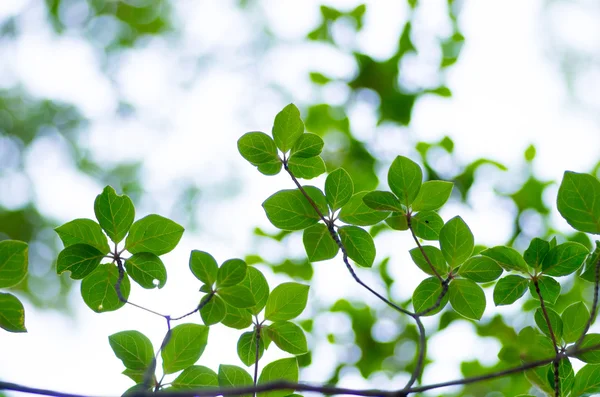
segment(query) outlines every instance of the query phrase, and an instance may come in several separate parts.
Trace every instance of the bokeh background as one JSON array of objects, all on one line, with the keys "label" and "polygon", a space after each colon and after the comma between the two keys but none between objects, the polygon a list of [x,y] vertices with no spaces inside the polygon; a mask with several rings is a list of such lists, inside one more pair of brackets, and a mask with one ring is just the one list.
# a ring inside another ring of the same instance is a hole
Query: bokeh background
[{"label": "bokeh background", "polygon": [[[231,257],[247,257],[268,274],[271,287],[288,279],[311,283],[309,307],[302,316],[312,354],[301,358],[303,381],[333,382],[350,387],[402,388],[412,369],[417,333],[412,323],[385,308],[354,283],[339,259],[311,264],[306,260],[300,234],[280,233],[270,225],[259,204],[276,190],[293,187],[287,176],[265,177],[245,162],[237,152],[236,141],[245,131],[269,131],[275,114],[290,101],[300,108],[308,131],[321,135],[326,142],[324,157],[330,170],[342,166],[351,173],[358,191],[385,187],[387,168],[396,155],[410,156],[426,169],[427,178],[452,180],[456,185],[450,202],[440,213],[445,220],[460,214],[473,230],[478,245],[512,244],[522,250],[533,236],[551,236],[591,243],[585,235],[574,235],[555,210],[557,183],[565,169],[600,174],[600,3],[593,0],[469,1],[447,0],[303,0],[1,0],[0,5],[0,237],[30,242],[30,276],[13,291],[25,301],[27,334],[0,333],[0,375],[3,380],[34,386],[95,395],[118,395],[132,385],[108,345],[107,335],[126,329],[140,330],[158,345],[165,331],[163,320],[130,307],[97,316],[81,300],[78,283],[55,273],[55,259],[61,244],[53,228],[77,217],[93,218],[93,199],[107,183],[132,197],[139,217],[154,212],[171,218],[187,228],[180,246],[165,258],[169,279],[162,291],[134,288],[130,299],[165,313],[180,314],[194,308],[201,296],[187,264],[190,249],[210,251],[220,262]],[[489,298],[485,316],[478,324],[458,318],[450,308],[426,322],[430,345],[422,383],[442,381],[508,367],[496,357],[504,338],[513,338],[511,331],[533,323],[528,294],[514,306],[497,309]],[[413,265],[407,252],[413,245],[407,234],[374,228],[378,252],[375,268],[359,270],[361,276],[399,302],[406,302],[424,275]],[[219,363],[242,365],[234,349],[240,332],[214,325],[201,364],[216,369]],[[529,390],[522,374],[487,383],[435,391],[428,395],[502,396]],[[563,292],[589,300],[589,288],[572,280],[563,285]],[[264,358],[279,357],[272,348]],[[323,177],[309,182],[322,187]]]}]

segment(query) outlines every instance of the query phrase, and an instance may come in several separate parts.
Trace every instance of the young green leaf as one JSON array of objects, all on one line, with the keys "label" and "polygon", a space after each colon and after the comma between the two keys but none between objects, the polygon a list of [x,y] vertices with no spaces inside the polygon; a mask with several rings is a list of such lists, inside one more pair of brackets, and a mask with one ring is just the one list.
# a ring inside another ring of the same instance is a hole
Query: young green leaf
[{"label": "young green leaf", "polygon": [[406,216],[406,214],[399,212],[394,212],[391,216],[386,219],[385,220],[386,224],[392,228],[392,229],[402,231],[408,230],[408,224]]},{"label": "young green leaf", "polygon": [[250,290],[256,304],[248,309],[254,314],[259,314],[265,306],[269,295],[269,287],[266,278],[259,270],[254,267],[248,266],[246,277],[239,285],[247,288]]},{"label": "young green leaf", "polygon": [[343,226],[338,229],[338,232],[340,239],[346,250],[348,257],[355,261],[359,265],[365,267],[372,267],[376,254],[376,249],[371,235],[362,228],[355,226]]},{"label": "young green leaf", "polygon": [[268,176],[277,175],[281,170],[283,165],[280,159],[278,157],[276,160],[272,160],[272,161],[256,165],[259,172],[263,174]]},{"label": "young green leaf", "polygon": [[549,242],[539,238],[535,238],[531,240],[529,247],[528,247],[523,256],[526,263],[535,268],[538,268],[541,264],[544,258],[551,248]]},{"label": "young green leaf", "polygon": [[218,295],[229,305],[239,308],[251,308],[257,304],[252,293],[249,288],[241,285],[234,285],[227,287],[220,287],[217,291]]},{"label": "young green leaf", "polygon": [[551,276],[566,276],[576,271],[583,263],[590,251],[582,244],[574,242],[567,242],[562,244],[561,244],[550,250],[543,260],[542,265],[542,273]]},{"label": "young green leaf", "polygon": [[510,305],[523,296],[528,287],[529,280],[523,277],[516,275],[508,275],[497,282],[494,288],[493,296],[494,302],[496,306],[506,305]]},{"label": "young green leaf", "polygon": [[510,247],[504,246],[497,246],[485,250],[481,252],[481,255],[488,257],[494,260],[504,269],[508,271],[512,271],[527,272],[527,264],[521,255],[517,251]]},{"label": "young green leaf", "polygon": [[[413,306],[416,313],[420,313],[434,306],[437,302],[443,291],[443,288],[439,280],[435,277],[429,277],[421,282],[417,287],[413,293]],[[438,313],[445,307],[449,299],[447,292],[442,299],[438,307],[424,314],[424,316],[430,316]]]},{"label": "young green leaf", "polygon": [[406,207],[410,206],[417,196],[421,187],[423,176],[422,171],[419,165],[408,158],[401,156],[397,156],[390,166],[388,173],[388,183],[392,191]]},{"label": "young green leaf", "polygon": [[285,321],[290,320],[300,315],[306,306],[308,297],[309,286],[292,282],[280,284],[272,291],[267,300],[265,312],[265,319],[272,321]]},{"label": "young green leaf", "polygon": [[125,263],[126,270],[129,276],[142,287],[148,289],[161,288],[165,285],[167,278],[166,269],[161,259],[156,255],[149,253],[137,253],[130,257]]},{"label": "young green leaf", "polygon": [[282,322],[276,322],[272,324],[265,329],[267,334],[274,343],[282,350],[295,355],[307,353],[308,351],[306,337],[303,330],[295,324],[287,321]]},{"label": "young green leaf", "polygon": [[249,327],[252,323],[252,314],[249,309],[240,309],[226,304],[226,315],[221,321],[222,324],[228,327],[236,329],[245,329]]},{"label": "young green leaf", "polygon": [[325,184],[325,192],[328,203],[332,210],[332,211],[336,211],[347,203],[354,193],[353,183],[349,174],[342,168],[338,168],[328,175]]},{"label": "young green leaf", "polygon": [[[562,338],[563,330],[563,323],[560,315],[550,308],[546,308],[551,327],[557,342]],[[540,329],[545,335],[550,336],[549,328],[542,309],[540,308],[536,310],[534,317],[536,323]]]},{"label": "young green leaf", "polygon": [[563,338],[565,342],[570,343],[576,342],[579,338],[584,330],[586,325],[590,318],[590,313],[586,306],[583,302],[579,301],[572,304],[565,309],[562,314],[561,317],[563,324]]},{"label": "young green leaf", "polygon": [[80,218],[82,219],[76,219],[61,226],[55,229],[65,247],[76,244],[86,244],[95,247],[104,254],[107,254],[110,250],[107,238],[104,234],[100,225],[91,219]]},{"label": "young green leaf", "polygon": [[209,388],[216,388],[219,386],[218,375],[211,369],[203,366],[193,365],[184,370],[180,375],[171,382],[171,388],[177,390],[185,390]]},{"label": "young green leaf", "polygon": [[585,280],[591,282],[595,282],[596,276],[596,269],[600,261],[600,241],[596,241],[596,247],[592,254],[588,256],[585,262],[585,267],[584,271],[579,275]]},{"label": "young green leaf", "polygon": [[[237,366],[231,365],[223,365],[223,364],[219,366],[218,377],[219,387],[223,388],[227,387],[227,388],[247,386],[253,385],[253,381],[252,377],[248,374],[246,370]],[[252,397],[252,393],[239,396],[242,397]]]},{"label": "young green leaf", "polygon": [[348,224],[363,226],[368,226],[376,224],[380,222],[389,216],[389,212],[376,210],[369,207],[364,203],[363,198],[370,192],[361,192],[352,196],[348,203],[343,206],[339,214],[339,219]]},{"label": "young green leaf", "polygon": [[17,284],[25,278],[28,270],[28,246],[25,242],[13,240],[4,240],[0,242],[0,287],[2,288],[11,287]]},{"label": "young green leaf", "polygon": [[[98,313],[113,311],[122,307],[126,303],[119,299],[119,296],[115,287],[119,277],[119,273],[117,267],[112,264],[103,264],[96,267],[96,269],[82,280],[81,287],[81,294],[84,301],[92,310]],[[130,283],[129,278],[126,274],[122,280],[120,286],[121,295],[126,301],[129,296],[130,290]]]},{"label": "young green leaf", "polygon": [[70,277],[73,279],[82,279],[94,271],[100,263],[102,259],[105,255],[96,248],[85,244],[77,244],[69,246],[60,252],[57,261],[57,274],[61,274],[66,271],[71,271]]},{"label": "young green leaf", "polygon": [[268,135],[262,132],[249,132],[241,136],[236,144],[240,153],[245,159],[254,165],[258,165],[275,161],[280,162],[278,157],[276,145],[272,138]]},{"label": "young green leaf", "polygon": [[10,332],[27,332],[25,325],[25,314],[23,306],[19,299],[13,295],[8,293],[0,293],[0,328]]},{"label": "young green leaf", "polygon": [[442,228],[439,235],[440,247],[448,264],[453,268],[465,262],[472,254],[474,246],[474,238],[472,232],[460,216],[456,216],[446,223]]},{"label": "young green leaf", "polygon": [[318,135],[311,133],[303,133],[298,139],[295,143],[291,151],[292,156],[307,158],[318,156],[321,152],[323,148],[324,144],[323,140]]},{"label": "young green leaf", "polygon": [[404,212],[405,210],[402,205],[398,199],[394,194],[390,192],[380,191],[372,191],[363,196],[363,201],[365,205],[372,209],[379,211],[389,211]]},{"label": "young green leaf", "polygon": [[[587,333],[578,349],[584,351],[584,353],[578,353],[575,357],[586,363],[591,364],[600,364],[600,347],[596,347],[600,345],[600,334],[594,333]],[[591,349],[593,350],[586,350]]]},{"label": "young green leaf", "polygon": [[145,370],[152,362],[154,355],[154,350],[151,341],[144,335],[136,330],[118,332],[108,337],[109,343],[116,357],[120,359],[125,367],[134,370]]},{"label": "young green leaf", "polygon": [[471,280],[465,279],[455,279],[450,283],[448,293],[450,302],[454,310],[459,314],[470,319],[479,320],[485,311],[486,303],[485,295],[481,287]]},{"label": "young green leaf", "polygon": [[[296,357],[292,358],[281,359],[268,364],[264,367],[258,380],[258,384],[267,383],[279,380],[283,380],[296,383],[298,380],[298,365]],[[294,390],[275,390],[277,391],[262,392],[257,394],[258,397],[284,397],[292,393]]]},{"label": "young green leaf", "polygon": [[480,255],[469,258],[459,269],[458,274],[463,277],[474,281],[480,283],[493,281],[497,279],[501,276],[503,269],[493,259]]},{"label": "young green leaf", "polygon": [[425,240],[438,240],[441,230],[444,225],[443,219],[434,211],[422,211],[411,217],[411,225],[416,236]]},{"label": "young green leaf", "polygon": [[600,182],[592,175],[566,171],[564,175],[558,191],[557,202],[558,210],[564,219],[575,229],[584,232],[600,234]]},{"label": "young green leaf", "polygon": [[298,178],[307,179],[311,179],[316,177],[326,172],[326,167],[324,162],[322,158],[318,156],[308,158],[292,155],[288,161],[288,165],[289,169],[294,176]]},{"label": "young green leaf", "polygon": [[276,115],[274,122],[272,133],[275,142],[278,148],[284,153],[290,150],[299,138],[304,132],[304,125],[300,117],[300,113],[297,107],[293,104],[289,104]]},{"label": "young green leaf", "polygon": [[[248,367],[256,363],[256,331],[242,333],[240,337],[237,344],[237,350],[238,356],[243,363]],[[263,354],[265,349],[263,339],[259,340],[259,352],[258,359],[260,360]]]},{"label": "young green leaf", "polygon": [[214,295],[200,310],[200,314],[203,321],[205,325],[209,326],[217,323],[221,321],[225,316],[227,312],[226,304],[223,300],[219,295]]},{"label": "young green leaf", "polygon": [[[136,384],[136,385],[139,384],[143,383],[146,374],[146,370],[135,370],[127,368],[126,369],[122,371],[122,374],[128,377],[133,380]],[[156,376],[153,374],[151,378],[151,382],[157,382]],[[151,383],[154,384],[156,383]]]},{"label": "young green leaf", "polygon": [[318,222],[320,218],[315,210],[299,189],[282,190],[275,193],[265,200],[262,205],[270,222],[275,226],[281,229],[288,230],[302,230]]},{"label": "young green leaf", "polygon": [[[555,303],[559,296],[561,291],[561,285],[555,280],[551,277],[546,276],[542,276],[538,278],[538,284],[542,297],[544,301],[553,304]],[[534,298],[539,300],[538,294],[535,288],[535,283],[530,279],[529,285],[529,289],[531,294]]]},{"label": "young green leaf", "polygon": [[125,247],[130,253],[149,252],[159,256],[167,253],[173,250],[181,239],[184,231],[183,227],[171,220],[155,214],[151,214],[137,221],[132,225],[129,233],[126,239]]},{"label": "young green leaf", "polygon": [[[449,270],[442,253],[437,247],[425,245],[422,248],[426,256],[439,274],[443,276],[447,274]],[[413,261],[421,270],[430,275],[435,275],[429,264],[420,249],[417,247],[410,250],[409,252]]]},{"label": "young green leaf", "polygon": [[239,284],[246,276],[248,267],[244,261],[240,259],[231,259],[224,262],[218,270],[217,275],[216,283],[218,288],[233,286]]},{"label": "young green leaf", "polygon": [[450,196],[453,187],[453,183],[444,181],[439,181],[428,181],[423,183],[416,198],[412,204],[413,211],[430,211],[437,210],[443,206]]},{"label": "young green leaf", "polygon": [[331,236],[327,226],[321,223],[318,223],[304,230],[303,235],[303,243],[308,257],[311,262],[315,262],[334,258],[337,254],[339,250],[338,246]]},{"label": "young green leaf", "polygon": [[215,281],[217,280],[218,268],[218,264],[212,255],[206,252],[197,250],[193,250],[190,254],[189,265],[190,269],[196,278],[201,281],[210,286],[214,285]]},{"label": "young green leaf", "polygon": [[109,237],[115,243],[119,243],[127,234],[134,220],[135,214],[135,210],[132,200],[126,195],[117,195],[115,190],[110,186],[106,186],[101,194],[96,197],[94,204],[94,209],[95,215],[100,225]]},{"label": "young green leaf", "polygon": [[202,325],[192,324],[182,324],[172,328],[170,340],[161,352],[164,373],[169,374],[177,372],[194,364],[201,356],[207,344],[207,340],[209,331],[208,327]]},{"label": "young green leaf", "polygon": [[600,365],[592,365],[588,364],[580,369],[575,376],[574,385],[572,391],[572,396],[591,396],[600,394]]}]

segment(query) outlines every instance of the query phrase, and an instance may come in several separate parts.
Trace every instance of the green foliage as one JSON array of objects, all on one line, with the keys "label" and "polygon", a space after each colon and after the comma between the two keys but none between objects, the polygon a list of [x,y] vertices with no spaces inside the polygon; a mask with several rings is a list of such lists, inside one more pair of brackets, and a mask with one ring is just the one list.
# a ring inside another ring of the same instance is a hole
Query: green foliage
[{"label": "green foliage", "polygon": [[525,278],[517,275],[509,275],[500,279],[495,286],[493,295],[495,306],[505,305],[509,305],[513,303],[526,293],[529,280]]},{"label": "green foliage", "polygon": [[25,325],[25,314],[23,306],[19,299],[13,295],[8,293],[0,293],[0,327],[9,332],[27,332]]},{"label": "green foliage", "polygon": [[600,181],[591,175],[566,171],[559,188],[557,200],[557,208],[560,213],[571,226],[577,230],[590,233],[600,234]]},{"label": "green foliage", "polygon": [[412,209],[415,211],[430,211],[437,210],[443,206],[449,198],[453,188],[453,183],[442,181],[428,181],[423,183],[416,198],[412,204]]},{"label": "green foliage", "polygon": [[282,190],[272,195],[264,201],[262,205],[270,222],[275,226],[281,229],[288,230],[302,230],[318,222],[319,218],[314,209],[304,196],[301,191],[297,189],[291,190]]},{"label": "green foliage", "polygon": [[441,251],[437,247],[425,245],[421,249],[417,247],[410,250],[409,252],[414,263],[422,270],[429,275],[433,275],[435,274],[427,260],[428,258],[438,274],[445,275],[447,274],[449,270],[443,255]]},{"label": "green foliage", "polygon": [[275,118],[272,132],[275,143],[282,152],[288,152],[294,145],[298,139],[304,132],[304,124],[300,117],[300,112],[294,104],[290,104],[277,114]]},{"label": "green foliage", "polygon": [[231,259],[224,262],[218,270],[217,274],[216,283],[217,287],[220,288],[233,286],[238,284],[246,277],[247,269],[247,265],[243,260],[239,259]]},{"label": "green foliage", "polygon": [[295,355],[307,353],[308,351],[306,336],[300,327],[289,321],[282,321],[280,322],[276,322],[270,325],[266,330],[267,333],[270,339],[282,350]]},{"label": "green foliage", "polygon": [[496,261],[504,270],[508,271],[512,271],[527,272],[527,264],[521,255],[514,249],[510,247],[504,246],[497,246],[492,248],[487,249],[481,252],[481,255],[486,256]]},{"label": "green foliage", "polygon": [[278,285],[270,294],[266,303],[265,314],[265,319],[272,321],[288,321],[300,315],[306,306],[308,297],[309,286],[297,283],[289,282]]},{"label": "green foliage", "polygon": [[503,269],[493,260],[488,257],[479,255],[469,258],[458,270],[458,274],[463,277],[480,283],[493,281],[497,279],[501,276]]},{"label": "green foliage", "polygon": [[540,329],[545,335],[550,336],[550,330],[548,326],[548,321],[552,329],[554,335],[558,341],[562,338],[563,330],[563,322],[559,314],[550,308],[546,308],[546,310],[548,317],[546,318],[543,310],[540,308],[535,311],[534,318],[536,323]]},{"label": "green foliage", "polygon": [[541,268],[543,273],[550,276],[566,276],[576,271],[583,263],[589,252],[587,248],[581,244],[573,242],[567,242],[557,246],[550,250],[543,260]]},{"label": "green foliage", "polygon": [[590,313],[586,306],[583,302],[576,302],[566,308],[561,315],[563,325],[563,338],[565,342],[570,343],[576,342],[585,330],[585,327],[590,317]]},{"label": "green foliage", "polygon": [[361,193],[354,194],[350,200],[343,206],[339,214],[339,219],[348,224],[362,226],[368,226],[376,224],[387,218],[390,212],[373,209],[366,204],[365,205],[364,198],[369,192],[359,192]]},{"label": "green foliage", "polygon": [[412,160],[402,156],[397,156],[390,166],[388,174],[388,183],[392,191],[407,208],[411,205],[417,196],[421,187],[423,175],[420,166]]},{"label": "green foliage", "polygon": [[214,295],[200,310],[200,314],[204,324],[208,326],[213,325],[222,321],[227,313],[227,306],[224,300],[218,295]]},{"label": "green foliage", "polygon": [[482,316],[486,306],[486,301],[484,293],[481,287],[471,280],[465,279],[456,279],[450,283],[448,294],[449,294],[449,301],[455,311],[465,317],[470,319],[479,320]]},{"label": "green foliage", "polygon": [[[240,359],[246,366],[250,366],[255,364],[257,360],[256,355],[257,342],[256,331],[252,332],[246,332],[241,335],[238,341],[237,346],[237,352]],[[258,360],[262,357],[265,349],[263,340],[259,338],[258,353]]]},{"label": "green foliage", "polygon": [[[253,384],[253,381],[250,375],[243,369],[239,367],[232,365],[223,365],[223,364],[219,366],[218,377],[219,386],[222,387],[248,386]],[[242,395],[242,397],[251,397],[251,395]]]},{"label": "green foliage", "polygon": [[216,282],[219,269],[216,260],[207,252],[197,250],[193,250],[190,255],[189,264],[190,269],[197,279],[211,286]]},{"label": "green foliage", "polygon": [[337,255],[339,248],[335,241],[332,238],[326,225],[319,223],[305,229],[303,233],[303,242],[309,260],[314,262],[331,259]]},{"label": "green foliage", "polygon": [[354,226],[344,226],[337,229],[342,243],[346,248],[348,257],[353,260],[359,265],[365,267],[372,267],[376,254],[375,244],[370,234],[360,227]]},{"label": "green foliage", "polygon": [[418,213],[411,218],[411,225],[416,236],[426,240],[438,240],[442,229],[444,225],[443,219],[435,212],[431,211],[423,211]]},{"label": "green foliage", "polygon": [[182,324],[172,328],[170,339],[166,346],[162,349],[161,354],[163,362],[163,369],[166,374],[174,373],[186,368],[196,363],[202,354],[207,344],[209,329],[205,326],[193,324]]},{"label": "green foliage", "polygon": [[439,234],[440,248],[447,262],[452,269],[463,263],[471,256],[474,248],[474,238],[472,232],[464,221],[458,216],[453,218],[444,225]]},{"label": "green foliage", "polygon": [[346,204],[354,194],[354,189],[353,182],[348,172],[341,168],[339,168],[329,173],[325,182],[325,192],[327,201],[332,210],[336,211]]},{"label": "green foliage", "polygon": [[157,255],[163,255],[173,250],[183,235],[184,228],[176,223],[159,215],[151,214],[133,223],[126,239],[125,248],[132,254],[143,252],[148,252]]},{"label": "green foliage", "polygon": [[572,392],[574,396],[592,396],[596,394],[600,393],[600,365],[594,365],[588,364],[579,370],[576,375]]},{"label": "green foliage", "polygon": [[[429,277],[421,282],[414,291],[413,296],[413,304],[415,312],[419,313],[433,307],[436,303],[441,295],[443,288],[437,277]],[[449,295],[445,293],[438,307],[430,311],[424,315],[430,316],[439,313],[446,305],[449,299]]]},{"label": "green foliage", "polygon": [[152,289],[156,287],[161,288],[165,285],[167,278],[166,268],[160,258],[154,254],[147,252],[143,252],[135,254],[125,261],[125,268],[129,276],[142,287],[148,289]]},{"label": "green foliage", "polygon": [[117,195],[114,189],[110,186],[106,186],[101,194],[96,197],[94,204],[94,210],[97,220],[104,231],[114,243],[120,243],[127,234],[134,221],[135,215],[134,205],[129,197],[125,195]]},{"label": "green foliage", "polygon": [[107,254],[110,250],[106,236],[104,234],[100,225],[92,220],[82,218],[84,219],[76,219],[65,224],[55,229],[55,230],[61,239],[65,247],[77,244],[83,244],[91,246],[97,249],[103,254]]},{"label": "green foliage", "polygon": [[[298,382],[298,364],[296,358],[287,358],[285,359],[281,359],[267,364],[263,369],[258,380],[259,384],[271,382],[277,380],[286,380],[292,382]],[[263,397],[283,397],[288,395],[294,391],[292,390],[280,390],[276,391],[258,393],[258,396]]]},{"label": "green foliage", "polygon": [[215,388],[219,386],[218,376],[212,369],[202,366],[196,365],[192,365],[181,372],[179,376],[173,380],[170,387],[176,390],[187,390],[207,388]]},{"label": "green foliage", "polygon": [[[116,266],[109,264],[98,265],[95,270],[82,280],[81,285],[81,294],[84,301],[90,309],[99,313],[113,311],[118,309],[124,306],[125,302],[121,300],[117,291],[116,286],[119,279],[119,272]],[[120,284],[120,292],[123,299],[127,300],[130,292],[130,284],[128,276],[125,275]]]},{"label": "green foliage", "polygon": [[109,343],[117,358],[121,360],[126,368],[132,370],[145,370],[152,362],[154,355],[154,350],[151,341],[144,335],[137,331],[122,331],[109,336]]}]

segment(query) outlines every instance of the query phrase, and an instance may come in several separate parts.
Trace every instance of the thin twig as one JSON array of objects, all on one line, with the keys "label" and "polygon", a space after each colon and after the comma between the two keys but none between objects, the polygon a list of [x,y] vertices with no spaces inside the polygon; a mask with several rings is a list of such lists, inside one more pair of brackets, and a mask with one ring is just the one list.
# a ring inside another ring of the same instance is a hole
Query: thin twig
[{"label": "thin twig", "polygon": [[[254,376],[253,383],[255,387],[257,385],[258,375],[259,354],[260,352],[259,348],[260,346],[260,331],[261,327],[262,326],[258,325],[255,330],[256,334],[255,341],[256,346],[255,351],[255,355]],[[254,397],[256,397],[256,392],[254,392]]]},{"label": "thin twig", "polygon": [[439,280],[443,284],[444,280],[437,270],[433,265],[430,259],[426,254],[423,248],[415,234],[412,225],[412,221],[411,216],[410,214],[406,214],[407,224],[412,236],[420,251],[430,268],[434,274]]},{"label": "thin twig", "polygon": [[583,341],[596,316],[598,307],[599,290],[600,280],[600,258],[595,265],[595,274],[594,295],[592,309],[590,313],[590,317],[586,324],[582,333],[574,346],[579,347]]}]

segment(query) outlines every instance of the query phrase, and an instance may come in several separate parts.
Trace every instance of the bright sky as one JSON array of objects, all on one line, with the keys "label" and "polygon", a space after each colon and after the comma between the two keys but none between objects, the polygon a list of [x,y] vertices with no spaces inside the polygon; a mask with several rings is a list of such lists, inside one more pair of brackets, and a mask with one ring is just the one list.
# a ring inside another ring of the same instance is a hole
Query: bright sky
[{"label": "bright sky", "polygon": [[[321,94],[308,84],[307,70],[317,70],[339,78],[350,78],[356,70],[349,55],[320,44],[300,43],[302,38],[318,21],[318,3],[347,8],[357,5],[358,1],[262,1],[262,12],[282,42],[264,54],[252,43],[257,34],[252,25],[256,18],[232,9],[230,1],[174,1],[182,33],[178,41],[155,38],[138,48],[111,59],[112,82],[102,73],[101,59],[88,42],[77,36],[57,37],[52,34],[39,3],[25,0],[0,1],[0,19],[22,12],[23,33],[14,44],[0,48],[0,88],[20,83],[34,95],[74,102],[93,123],[83,142],[100,161],[111,162],[127,159],[144,159],[149,194],[164,192],[173,180],[190,177],[217,199],[226,179],[241,184],[242,194],[233,199],[203,201],[199,219],[206,232],[200,235],[186,235],[177,250],[164,257],[170,280],[160,292],[134,288],[130,299],[162,312],[176,314],[188,311],[199,299],[197,282],[189,277],[187,262],[190,249],[208,250],[220,261],[255,251],[251,229],[256,225],[272,230],[259,204],[277,189],[292,187],[284,175],[265,178],[239,156],[235,143],[242,132],[270,129],[275,113],[291,100],[301,105],[318,97],[334,104],[346,95],[343,85],[335,85]],[[542,1],[493,0],[466,2],[460,20],[467,41],[459,62],[448,72],[448,84],[454,93],[451,99],[430,96],[418,100],[410,129],[386,128],[386,142],[376,139],[373,149],[383,156],[412,155],[410,141],[435,140],[451,134],[460,157],[466,161],[486,156],[512,166],[517,176],[525,147],[534,142],[538,149],[535,171],[541,178],[559,180],[564,170],[588,171],[600,158],[599,120],[584,109],[599,105],[600,73],[588,73],[585,84],[577,83],[575,91],[584,106],[574,105],[564,85],[558,63],[550,60],[554,43],[567,44],[585,53],[600,55],[599,6],[592,1],[568,6],[559,4],[544,12]],[[130,380],[118,372],[121,366],[106,341],[109,334],[128,329],[140,330],[157,345],[165,332],[163,320],[129,307],[99,316],[85,307],[75,287],[72,296],[77,309],[74,318],[36,310],[26,303],[28,335],[0,333],[0,351],[11,360],[0,361],[2,380],[71,392],[116,396],[132,385]],[[62,222],[81,217],[93,218],[93,200],[103,187],[73,171],[64,142],[50,135],[36,143],[26,157],[35,190],[16,197],[35,197],[44,213]],[[495,340],[475,338],[468,322],[455,322],[445,333],[431,337],[428,352],[436,362],[425,371],[424,383],[458,378],[460,360],[477,358],[486,363],[492,362],[499,347]],[[446,220],[458,213],[467,221],[480,244],[502,243],[510,231],[512,207],[494,195],[492,188],[505,185],[507,176],[493,173],[476,188],[480,199],[469,208],[450,204],[441,214]],[[392,53],[407,9],[397,1],[372,0],[368,3],[365,28],[349,46],[383,59]],[[412,244],[406,235],[385,234],[378,241],[378,259],[391,252],[397,299],[407,299],[423,276],[412,267],[405,267]],[[349,293],[363,297],[338,259],[317,264],[310,300],[330,303]],[[210,343],[200,362],[216,370],[218,363],[240,364],[234,347],[240,332],[217,326],[211,328]],[[419,45],[429,49],[437,36],[447,34],[450,26],[442,11],[445,0],[425,0],[414,29],[423,32]],[[326,343],[312,344],[314,366],[304,372],[303,380],[317,382],[328,377],[335,355],[350,354]],[[378,133],[373,109],[367,106],[350,112],[357,136],[368,141]],[[427,83],[429,61],[439,55],[423,52],[407,66],[406,73]],[[119,95],[138,109],[138,117],[127,120],[115,118]],[[299,237],[286,246],[268,245],[268,255],[303,254]],[[342,378],[341,386],[367,387],[368,383],[351,371]],[[371,380],[379,387],[398,385],[406,380],[404,376],[392,380],[379,376]],[[159,213],[169,206],[157,200],[137,214]],[[266,85],[274,81],[285,87],[292,97],[284,97]],[[498,311],[489,300],[485,316],[510,312],[510,308]],[[198,54],[211,54],[199,72],[196,66]],[[23,186],[17,174],[0,186]],[[336,323],[323,318],[323,328],[333,330]],[[554,202],[557,190],[550,190],[547,201]],[[20,201],[15,200],[1,204],[18,208]],[[283,279],[270,276],[271,287]],[[382,320],[381,328],[398,326]],[[343,25],[335,34],[344,39]],[[265,359],[277,356],[271,348]],[[330,280],[335,278],[338,288],[331,288]],[[554,214],[560,227],[567,225]],[[360,274],[369,280],[368,270]],[[215,340],[232,341],[222,345]],[[407,250],[396,250],[399,243]]]}]

